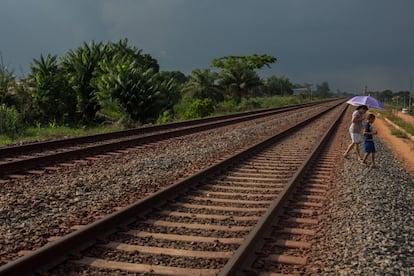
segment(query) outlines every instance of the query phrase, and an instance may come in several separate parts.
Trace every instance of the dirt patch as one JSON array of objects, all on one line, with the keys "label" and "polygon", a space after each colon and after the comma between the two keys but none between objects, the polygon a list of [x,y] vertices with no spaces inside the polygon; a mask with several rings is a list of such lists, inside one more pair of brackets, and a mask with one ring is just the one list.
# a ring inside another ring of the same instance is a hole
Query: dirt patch
[{"label": "dirt patch", "polygon": [[[391,134],[392,126],[384,120],[384,119],[381,115],[377,115],[377,119],[373,125],[378,132],[378,136],[391,150],[394,154],[398,160],[400,160],[402,164],[409,173],[414,177],[414,143],[409,139],[400,138],[396,136]],[[414,117],[405,114],[399,113],[398,116],[408,122],[414,125]]]}]

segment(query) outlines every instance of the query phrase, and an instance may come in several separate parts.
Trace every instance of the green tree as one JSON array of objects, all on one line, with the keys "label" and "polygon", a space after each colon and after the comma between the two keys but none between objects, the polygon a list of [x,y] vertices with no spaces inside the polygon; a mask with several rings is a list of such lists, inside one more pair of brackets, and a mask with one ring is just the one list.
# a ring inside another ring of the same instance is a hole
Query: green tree
[{"label": "green tree", "polygon": [[172,73],[164,72],[159,72],[159,66],[156,60],[135,47],[129,46],[126,39],[114,43],[109,43],[107,53],[99,64],[99,68],[96,72],[93,84],[96,89],[96,97],[100,106],[103,108],[102,112],[108,115],[110,113],[115,116],[120,111],[125,119],[128,118],[143,123],[152,122],[157,119],[159,113],[171,108],[179,98],[179,92],[178,85]]},{"label": "green tree", "polygon": [[6,104],[8,99],[11,95],[11,91],[15,85],[15,78],[13,70],[8,69],[3,63],[2,57],[0,52],[0,104]]},{"label": "green tree", "polygon": [[270,64],[275,62],[277,58],[267,55],[257,55],[256,54],[249,56],[227,56],[212,60],[212,66],[223,69],[220,73],[220,83],[232,97],[235,97],[237,103],[240,103],[242,97],[247,94],[250,90],[258,87],[262,85],[261,80],[255,70],[260,69],[265,66],[270,67]]},{"label": "green tree", "polygon": [[218,78],[218,73],[210,71],[209,69],[196,69],[192,71],[192,72],[188,80],[183,89],[183,91],[193,98],[198,99],[203,99],[208,98],[215,102],[219,102],[224,99],[223,94],[220,88],[216,82]]},{"label": "green tree", "polygon": [[266,95],[281,95],[279,96],[291,95],[293,92],[293,84],[291,83],[289,79],[284,76],[279,77],[279,78],[275,76],[271,76],[264,80],[264,90]]},{"label": "green tree", "polygon": [[162,117],[158,121],[162,123],[173,121],[175,114],[174,107],[182,98],[182,91],[185,84],[187,80],[187,78],[182,72],[178,71],[161,71],[158,75],[158,81],[160,84],[160,92],[159,109]]},{"label": "green tree", "polygon": [[99,103],[96,98],[96,91],[93,85],[93,78],[95,77],[96,71],[100,62],[105,59],[105,58],[108,53],[108,49],[106,45],[92,41],[90,44],[84,43],[82,47],[79,47],[75,50],[69,50],[67,54],[62,59],[62,67],[64,70],[68,81],[71,87],[75,92],[77,96],[77,108],[81,115],[83,123],[91,123],[95,121],[97,113],[100,109]]},{"label": "green tree", "polygon": [[315,94],[317,97],[324,98],[331,97],[332,95],[331,91],[330,90],[328,82],[322,82],[322,83],[317,85],[316,88]]},{"label": "green tree", "polygon": [[[12,70],[9,70],[3,63],[3,58],[0,52],[0,106],[2,107],[2,111],[0,113],[0,133],[2,133],[7,129],[8,131],[9,122],[12,121],[10,117],[14,117],[14,110],[12,113],[6,104],[11,96],[10,92],[14,86],[15,82],[15,78]],[[13,114],[13,116],[8,115]]]},{"label": "green tree", "polygon": [[157,110],[161,113],[168,110],[172,110],[174,105],[180,100],[181,96],[181,88],[185,82],[182,78],[185,75],[177,71],[162,71],[157,74],[156,78],[159,85],[160,96],[158,100],[158,106]]},{"label": "green tree", "polygon": [[249,90],[260,86],[262,83],[257,73],[249,69],[237,68],[232,69],[221,71],[219,84],[224,88],[231,97],[234,97],[237,103],[240,103],[243,96],[246,96]]},{"label": "green tree", "polygon": [[142,53],[142,50],[134,46],[128,45],[128,39],[120,39],[117,43],[108,43],[106,57],[108,60],[112,60],[114,56],[123,57],[128,57],[145,70],[147,69],[151,69],[155,72],[159,72],[160,68],[158,63],[156,59],[154,59],[151,55]]},{"label": "green tree", "polygon": [[123,56],[120,54],[114,56],[110,61],[108,60],[100,64],[100,77],[95,80],[95,84],[100,92],[97,96],[99,101],[112,101],[117,100],[122,108],[124,114],[129,116],[132,120],[144,123],[155,121],[161,111],[157,108],[160,95],[160,86],[157,73],[151,68],[147,69],[142,67],[138,62],[129,56]]},{"label": "green tree", "polygon": [[75,119],[76,107],[76,96],[74,92],[70,87],[58,63],[56,54],[53,56],[49,54],[45,58],[42,54],[39,59],[34,59],[29,77],[32,89],[29,91],[33,98],[33,102],[38,118],[40,122],[72,123]]},{"label": "green tree", "polygon": [[186,75],[180,71],[175,70],[173,71],[164,71],[162,72],[164,76],[169,78],[174,79],[175,83],[179,85],[184,85],[188,79]]},{"label": "green tree", "polygon": [[247,69],[253,70],[260,69],[266,66],[270,68],[270,64],[274,63],[277,59],[275,57],[268,55],[260,55],[254,54],[250,56],[227,56],[212,60],[212,65],[219,68],[226,69],[230,69],[240,67]]},{"label": "green tree", "polygon": [[382,91],[379,95],[378,99],[382,101],[384,103],[390,103],[392,100],[393,96],[393,92],[391,90],[387,89],[387,90]]},{"label": "green tree", "polygon": [[28,79],[21,79],[20,81],[16,82],[15,91],[13,99],[13,103],[12,106],[14,106],[20,115],[21,117],[22,124],[26,125],[33,123],[35,119],[35,115],[33,111],[34,110],[33,105],[33,98],[31,94],[32,88],[29,86]]}]

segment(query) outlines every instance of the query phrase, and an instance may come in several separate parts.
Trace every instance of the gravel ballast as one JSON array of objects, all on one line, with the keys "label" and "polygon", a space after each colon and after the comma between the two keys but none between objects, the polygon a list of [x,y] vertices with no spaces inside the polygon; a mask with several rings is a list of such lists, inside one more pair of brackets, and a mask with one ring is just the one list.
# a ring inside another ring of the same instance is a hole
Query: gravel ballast
[{"label": "gravel ballast", "polygon": [[[377,150],[376,161],[376,168],[360,164],[353,150],[347,159],[343,159],[343,166],[338,170],[332,193],[329,197],[324,219],[321,223],[321,229],[319,233],[319,240],[312,249],[318,257],[313,259],[318,265],[317,271],[322,275],[414,275],[414,180],[404,169],[388,148],[377,138],[376,143]],[[343,149],[347,146],[349,139],[345,133]]]}]

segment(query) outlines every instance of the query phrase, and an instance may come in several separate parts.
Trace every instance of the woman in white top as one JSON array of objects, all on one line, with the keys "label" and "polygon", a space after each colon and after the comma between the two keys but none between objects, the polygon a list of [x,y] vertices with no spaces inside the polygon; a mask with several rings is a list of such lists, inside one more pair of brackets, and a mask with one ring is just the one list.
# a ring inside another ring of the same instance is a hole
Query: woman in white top
[{"label": "woman in white top", "polygon": [[361,105],[356,108],[352,115],[352,122],[349,128],[349,131],[351,138],[352,141],[343,155],[345,158],[351,150],[353,148],[355,148],[356,153],[358,154],[359,160],[363,160],[360,152],[359,145],[361,141],[363,128],[363,122],[365,119],[365,114],[368,110],[368,107],[365,105]]}]

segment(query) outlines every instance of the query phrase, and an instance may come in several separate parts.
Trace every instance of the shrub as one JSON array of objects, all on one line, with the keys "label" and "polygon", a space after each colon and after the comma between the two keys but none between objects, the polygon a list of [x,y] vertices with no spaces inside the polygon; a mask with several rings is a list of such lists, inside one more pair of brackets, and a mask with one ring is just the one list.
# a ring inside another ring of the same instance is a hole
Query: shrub
[{"label": "shrub", "polygon": [[173,111],[169,110],[166,110],[161,114],[157,120],[156,124],[162,124],[169,123],[174,121],[174,116]]},{"label": "shrub", "polygon": [[261,99],[255,98],[248,98],[250,99],[243,98],[239,106],[239,108],[241,111],[250,110],[260,109],[262,108],[262,104],[260,100]]},{"label": "shrub", "polygon": [[216,107],[216,111],[218,115],[221,114],[229,114],[239,112],[239,109],[237,103],[235,99],[229,99],[231,100],[224,101],[219,103]]},{"label": "shrub", "polygon": [[208,98],[206,98],[202,100],[198,99],[191,103],[184,115],[185,119],[193,119],[205,117],[211,115],[214,111],[214,104],[212,100]]},{"label": "shrub", "polygon": [[21,123],[20,116],[16,109],[12,107],[7,107],[7,106],[3,104],[4,105],[0,105],[0,133],[9,135],[14,136],[18,131],[21,126]]}]

